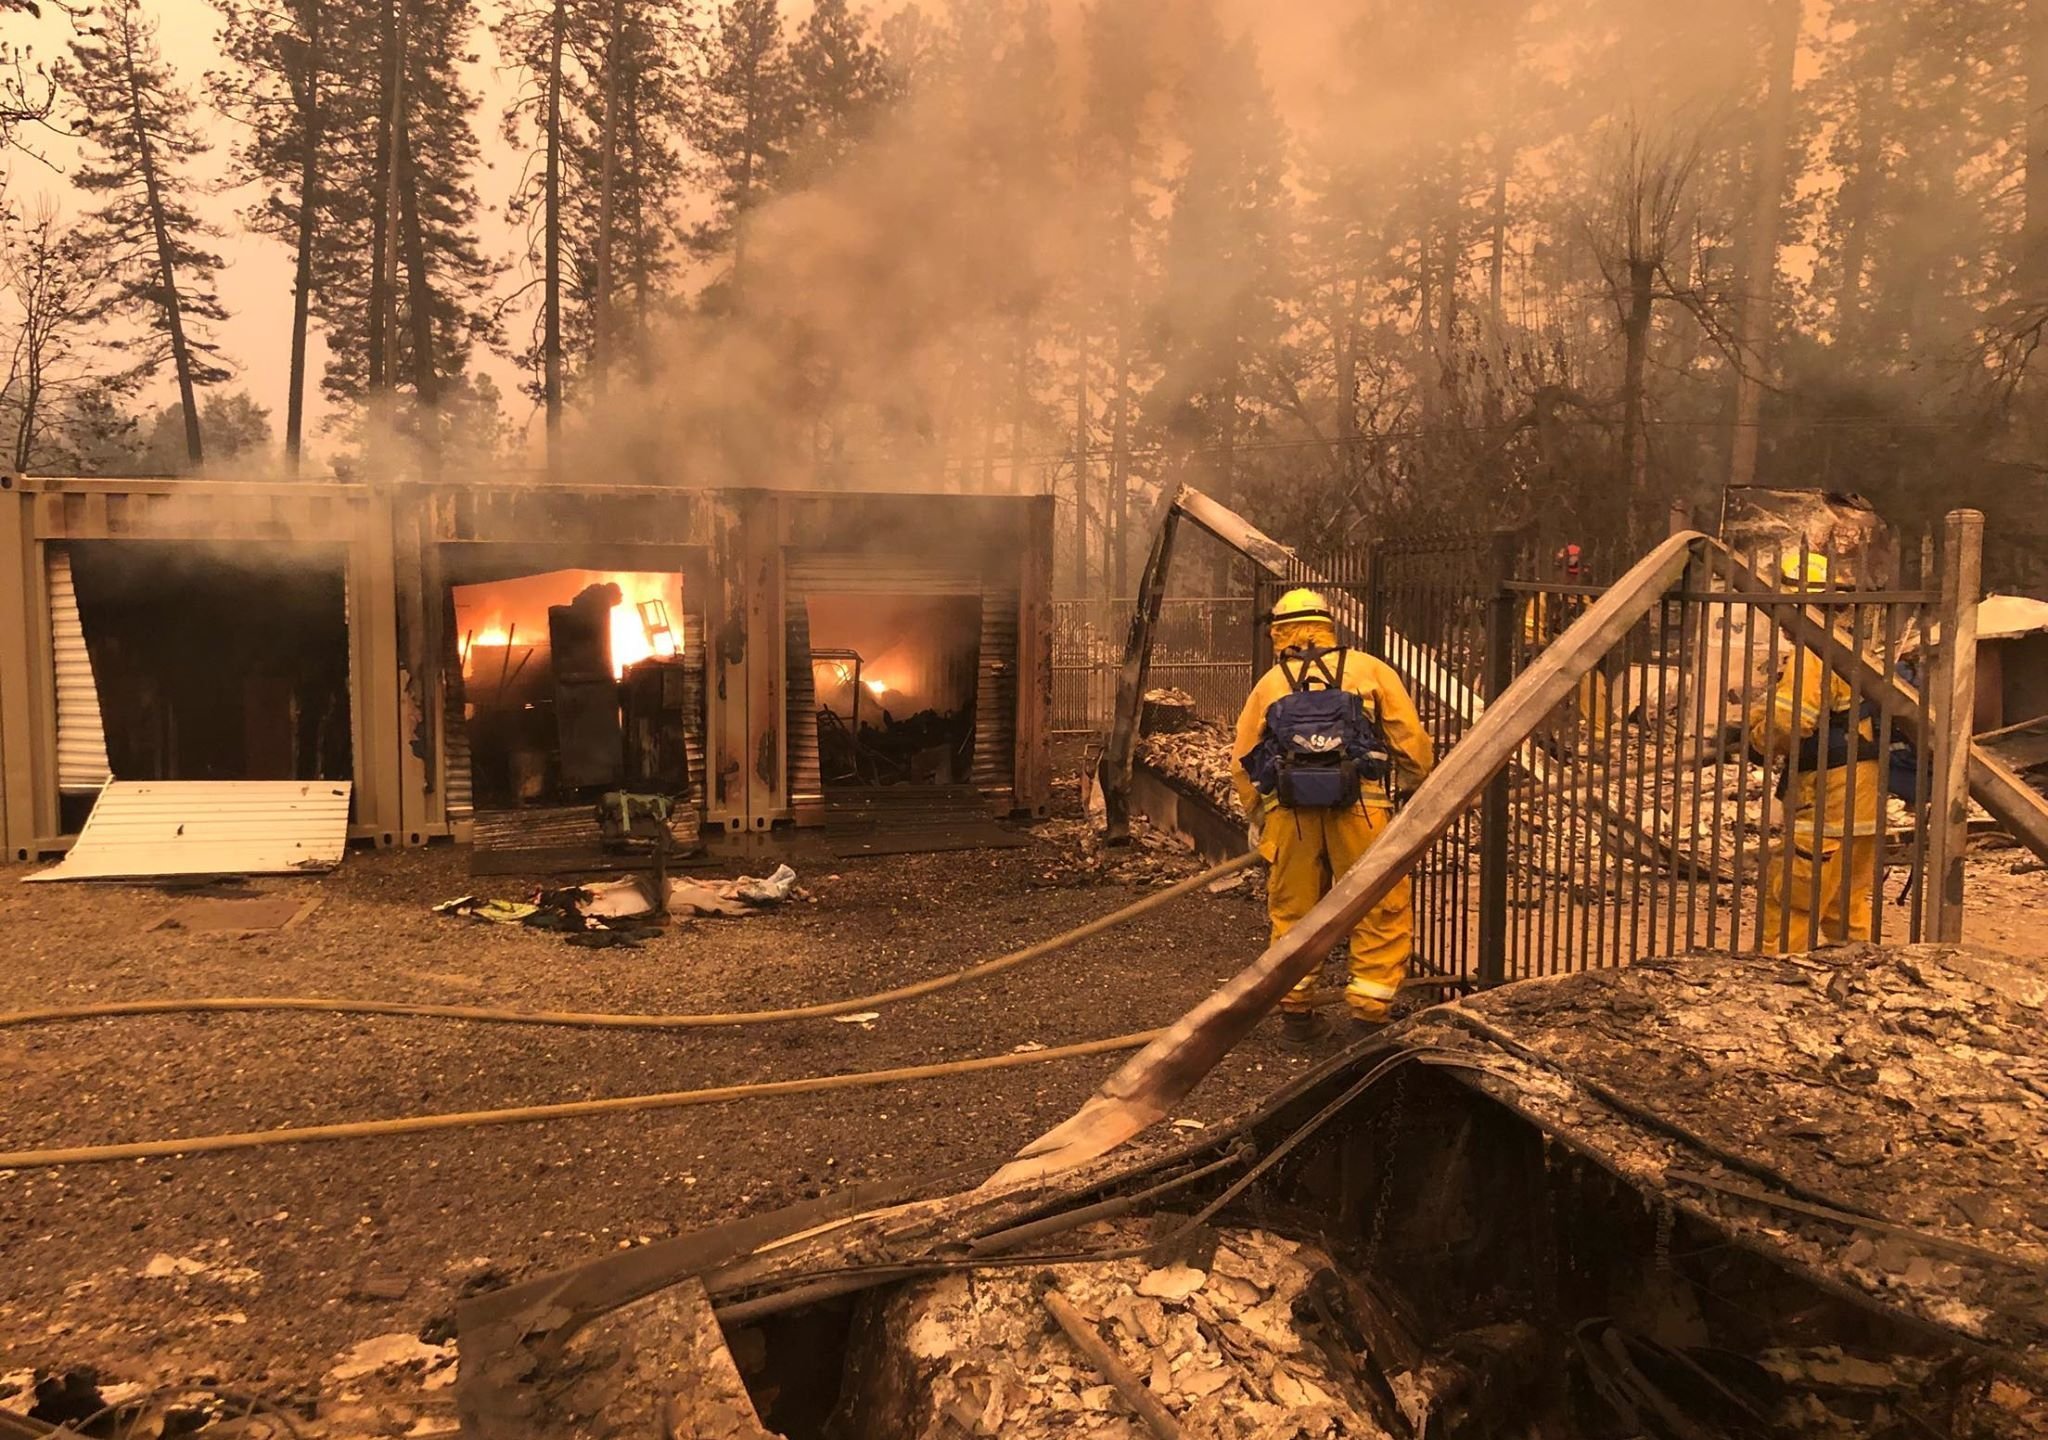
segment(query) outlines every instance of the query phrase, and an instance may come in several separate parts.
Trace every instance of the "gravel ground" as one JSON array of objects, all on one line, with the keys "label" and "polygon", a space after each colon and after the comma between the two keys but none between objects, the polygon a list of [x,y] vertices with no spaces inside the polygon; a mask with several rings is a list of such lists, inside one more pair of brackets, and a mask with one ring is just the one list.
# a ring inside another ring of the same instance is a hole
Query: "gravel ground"
[{"label": "gravel ground", "polygon": [[[504,1281],[878,1177],[959,1172],[962,1184],[1071,1112],[1118,1060],[1112,1055],[883,1088],[606,1117],[0,1175],[0,1403],[12,1371],[92,1366],[105,1380],[211,1384],[274,1396],[318,1394],[335,1417],[362,1388],[324,1378],[344,1350],[391,1332],[440,1334],[464,1285]],[[524,881],[470,878],[464,849],[354,854],[330,877],[250,881],[247,893],[320,899],[318,910],[291,932],[238,938],[149,929],[184,897],[153,886],[15,884],[25,869],[0,867],[0,933],[7,935],[6,1008],[160,996],[297,994],[628,1012],[757,1009],[858,995],[959,968],[1107,913],[1190,864],[1142,848],[1084,862],[1070,784],[1065,817],[1024,850],[836,861],[814,851],[796,859],[807,898],[751,920],[686,922],[641,950],[581,951],[548,934],[434,917],[432,902],[474,891],[516,897]],[[1167,1023],[1258,951],[1265,931],[1256,884],[1188,900],[1066,954],[883,1012],[869,1027],[826,1020],[682,1033],[604,1032],[303,1014],[149,1017],[0,1030],[0,1069],[9,1079],[0,1150],[201,1134],[665,1090],[922,1063],[1116,1035]],[[2048,962],[2048,878],[2021,852],[1972,858],[1972,937]],[[1186,1118],[1211,1122],[1238,1111],[1315,1059],[1275,1046],[1270,1025],[1237,1050],[1189,1101]],[[328,1423],[322,1434],[396,1433],[446,1419],[446,1391],[376,1412],[390,1424]],[[398,1298],[362,1298],[365,1279],[403,1285]]]},{"label": "gravel ground", "polygon": [[[509,1279],[871,1178],[993,1163],[1072,1111],[1117,1061],[1112,1055],[886,1088],[618,1116],[116,1164],[0,1173],[0,1372],[90,1365],[112,1380],[213,1382],[275,1396],[314,1389],[338,1355],[364,1338],[430,1326],[479,1272]],[[582,951],[544,933],[434,917],[431,902],[477,890],[514,897],[520,881],[470,879],[463,849],[354,854],[330,877],[251,881],[249,892],[321,898],[296,930],[244,938],[148,930],[180,897],[146,885],[17,885],[22,868],[0,869],[0,932],[8,935],[8,1007],[147,997],[282,993],[616,1011],[757,1009],[860,994],[936,974],[1065,930],[1143,893],[1076,866],[1072,850],[1042,842],[1018,850],[799,864],[808,898],[756,919],[687,922],[641,950]],[[884,1012],[870,1027],[826,1020],[684,1033],[593,1032],[416,1019],[287,1014],[133,1018],[0,1030],[0,1066],[10,1079],[0,1149],[179,1136],[664,1090],[921,1063],[1116,1035],[1166,1023],[1257,952],[1264,932],[1256,887],[1199,896],[1061,956]],[[1259,1034],[1192,1097],[1190,1119],[1221,1119],[1311,1062]],[[398,1299],[351,1298],[370,1273],[410,1282]],[[200,1274],[143,1275],[160,1254],[206,1267]]]}]

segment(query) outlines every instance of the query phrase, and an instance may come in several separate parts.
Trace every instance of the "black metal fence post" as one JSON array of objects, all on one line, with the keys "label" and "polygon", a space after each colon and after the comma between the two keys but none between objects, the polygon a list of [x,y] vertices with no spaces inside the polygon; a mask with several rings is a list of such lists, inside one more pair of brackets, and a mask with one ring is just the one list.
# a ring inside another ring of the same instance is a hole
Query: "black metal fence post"
[{"label": "black metal fence post", "polygon": [[[1509,767],[1503,766],[1488,784],[1481,802],[1478,950],[1478,981],[1483,986],[1498,985],[1506,979],[1510,788]],[[1502,530],[1491,536],[1484,631],[1485,701],[1495,703],[1512,682],[1515,675],[1516,595],[1509,589],[1520,539],[1517,532]]]}]

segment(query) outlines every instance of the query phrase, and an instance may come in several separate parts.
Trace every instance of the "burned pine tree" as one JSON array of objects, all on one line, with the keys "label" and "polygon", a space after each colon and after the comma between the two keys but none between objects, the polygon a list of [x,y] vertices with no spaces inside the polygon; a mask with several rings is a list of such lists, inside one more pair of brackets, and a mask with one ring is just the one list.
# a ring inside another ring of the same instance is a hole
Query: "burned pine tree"
[{"label": "burned pine tree", "polygon": [[212,76],[217,104],[247,123],[249,132],[237,151],[237,176],[264,187],[262,197],[244,212],[251,229],[288,241],[294,254],[293,304],[284,442],[287,465],[296,472],[303,451],[309,334],[315,290],[316,239],[327,211],[323,190],[328,172],[335,167],[328,120],[338,82],[335,57],[328,48],[327,14],[333,0],[287,0],[281,4],[230,0],[224,7],[223,49],[237,68]]},{"label": "burned pine tree", "polygon": [[500,47],[517,60],[524,80],[502,117],[506,139],[532,156],[507,216],[526,227],[525,263],[534,267],[538,297],[535,335],[513,355],[534,378],[528,391],[544,407],[551,450],[576,387],[586,378],[600,390],[623,350],[630,360],[642,352],[648,325],[671,270],[680,165],[675,141],[682,92],[679,68],[692,36],[684,17],[643,0],[554,0],[508,11],[496,26]]},{"label": "burned pine tree", "polygon": [[1151,416],[1170,449],[1189,458],[1210,492],[1227,505],[1235,499],[1244,414],[1256,369],[1281,335],[1290,283],[1288,260],[1291,215],[1285,183],[1286,132],[1259,69],[1258,54],[1248,41],[1228,39],[1213,9],[1200,7],[1189,40],[1194,55],[1181,82],[1176,124],[1186,151],[1171,186],[1172,206],[1162,254],[1162,282],[1153,324],[1161,377],[1147,398]]},{"label": "burned pine tree", "polygon": [[[315,311],[327,334],[328,361],[322,385],[330,400],[354,408],[366,405],[433,452],[449,425],[441,401],[463,385],[472,346],[495,332],[486,298],[498,271],[482,254],[476,231],[478,144],[471,124],[476,101],[460,78],[475,19],[471,0],[328,0],[332,53],[373,58],[349,67],[335,90],[327,129],[337,163],[315,247]],[[412,390],[413,414],[403,415],[394,403],[406,383]]]},{"label": "burned pine tree", "polygon": [[711,213],[688,231],[688,247],[701,258],[725,260],[725,275],[708,289],[706,299],[716,305],[733,306],[744,285],[748,217],[770,194],[788,157],[798,118],[788,47],[778,0],[733,0],[722,6],[693,54],[694,73],[683,109],[683,131],[698,158],[697,177],[710,202]]},{"label": "burned pine tree", "polygon": [[1104,383],[1109,446],[1103,531],[1103,582],[1110,596],[1130,593],[1128,523],[1137,386],[1145,347],[1139,293],[1150,281],[1150,267],[1159,236],[1150,201],[1160,182],[1158,109],[1164,102],[1149,30],[1126,7],[1102,0],[1087,11],[1084,35],[1087,71],[1077,151],[1084,211],[1094,222],[1085,236],[1092,252],[1079,277],[1077,328],[1108,353]]},{"label": "burned pine tree", "polygon": [[94,339],[111,278],[106,260],[46,207],[23,219],[0,218],[0,292],[11,302],[0,350],[0,423],[5,426],[8,462],[19,471],[76,461],[70,434],[75,405],[125,390],[136,378],[134,371],[112,365]]},{"label": "burned pine tree", "polygon": [[119,0],[72,40],[62,80],[79,105],[79,126],[91,139],[89,158],[73,177],[74,184],[100,199],[90,218],[89,242],[118,266],[117,278],[102,306],[103,318],[135,319],[154,335],[172,363],[183,413],[187,459],[196,468],[204,460],[197,391],[231,376],[207,332],[208,323],[227,318],[214,287],[222,259],[202,246],[214,233],[193,208],[197,187],[186,171],[209,147],[191,121],[192,99],[178,85],[157,44],[157,25],[136,0]]},{"label": "burned pine tree", "polygon": [[599,389],[622,361],[644,364],[648,330],[673,268],[676,205],[682,169],[676,134],[681,97],[682,63],[691,33],[679,13],[649,0],[599,0],[579,7],[568,38],[578,63],[565,76],[565,97],[576,119],[565,126],[566,154],[576,180],[566,187],[566,222],[573,258],[565,319],[571,356],[579,356]]},{"label": "burned pine tree", "polygon": [[563,192],[565,144],[563,98],[571,0],[550,0],[544,5],[508,9],[494,27],[501,48],[519,67],[521,82],[503,117],[504,138],[514,146],[531,147],[535,161],[508,207],[508,218],[527,227],[528,260],[537,244],[540,267],[540,337],[521,358],[539,377],[536,396],[543,408],[550,465],[560,438],[564,404],[563,303]]}]

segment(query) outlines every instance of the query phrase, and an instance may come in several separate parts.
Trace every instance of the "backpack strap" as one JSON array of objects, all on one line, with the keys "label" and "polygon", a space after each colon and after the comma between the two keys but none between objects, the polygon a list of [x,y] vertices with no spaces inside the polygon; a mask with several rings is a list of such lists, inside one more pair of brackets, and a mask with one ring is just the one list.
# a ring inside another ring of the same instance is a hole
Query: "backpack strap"
[{"label": "backpack strap", "polygon": [[[1320,678],[1327,689],[1340,691],[1348,649],[1342,646],[1328,649],[1304,647],[1284,653],[1276,660],[1294,693],[1302,693],[1308,690],[1312,678]],[[1334,673],[1329,663],[1332,656],[1336,657]]]}]

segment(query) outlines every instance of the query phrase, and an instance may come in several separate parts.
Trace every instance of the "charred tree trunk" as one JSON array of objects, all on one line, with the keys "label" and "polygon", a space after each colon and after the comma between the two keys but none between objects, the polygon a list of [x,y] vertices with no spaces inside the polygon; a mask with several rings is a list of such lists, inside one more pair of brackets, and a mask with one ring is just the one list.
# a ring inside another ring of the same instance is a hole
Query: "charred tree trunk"
[{"label": "charred tree trunk", "polygon": [[2027,0],[2024,19],[2026,94],[2025,232],[2021,255],[2030,278],[2038,281],[2048,270],[2048,0]]},{"label": "charred tree trunk", "polygon": [[1507,149],[1496,164],[1490,216],[1489,305],[1491,320],[1497,334],[1502,330],[1504,323],[1503,307],[1507,225],[1509,173],[1513,163],[1513,152]]},{"label": "charred tree trunk", "polygon": [[1623,447],[1626,460],[1630,506],[1649,507],[1646,378],[1649,337],[1653,315],[1656,262],[1632,257],[1629,261],[1629,309],[1624,321],[1625,349]]},{"label": "charred tree trunk", "polygon": [[1854,121],[1857,127],[1856,145],[1849,169],[1842,180],[1836,226],[1841,238],[1839,268],[1835,290],[1837,344],[1853,353],[1861,329],[1863,277],[1869,262],[1871,239],[1884,182],[1883,137],[1896,59],[1887,59],[1859,84]]},{"label": "charred tree trunk", "polygon": [[600,140],[600,176],[598,222],[594,245],[594,283],[591,352],[591,369],[596,384],[602,389],[611,356],[611,326],[614,282],[612,237],[615,223],[618,146],[624,25],[623,0],[612,0],[609,10]]},{"label": "charred tree trunk", "polygon": [[313,258],[319,206],[319,158],[323,139],[320,103],[320,79],[323,62],[320,0],[301,0],[301,22],[305,51],[297,76],[302,152],[300,157],[299,208],[296,240],[295,279],[284,449],[289,470],[297,474],[302,458],[310,303],[313,284]]},{"label": "charred tree trunk", "polygon": [[438,469],[440,447],[439,386],[434,351],[434,306],[419,207],[415,167],[412,163],[408,128],[401,115],[397,132],[397,161],[408,286],[408,305],[414,381],[420,414],[420,432],[431,467]]},{"label": "charred tree trunk", "polygon": [[1074,423],[1073,453],[1075,497],[1074,568],[1074,593],[1076,598],[1088,599],[1087,486],[1088,392],[1089,336],[1084,327],[1078,339],[1077,387]]},{"label": "charred tree trunk", "polygon": [[637,368],[644,360],[646,339],[652,308],[650,263],[646,208],[641,188],[644,177],[640,170],[644,153],[638,97],[638,69],[629,65],[624,94],[626,139],[635,169],[632,209],[633,235],[632,280],[634,297],[632,358]]},{"label": "charred tree trunk", "polygon": [[395,386],[395,296],[397,200],[395,157],[397,120],[403,105],[404,68],[401,28],[402,14],[395,0],[384,0],[385,47],[383,85],[374,165],[377,194],[372,209],[371,272],[368,301],[367,378],[374,408],[385,408],[384,424],[390,424],[388,392]]},{"label": "charred tree trunk", "polygon": [[1125,596],[1129,585],[1128,563],[1129,457],[1132,360],[1129,341],[1129,323],[1127,314],[1118,324],[1116,341],[1114,409],[1111,431],[1111,450],[1108,482],[1111,517],[1105,544],[1110,554],[1106,581],[1115,597]]},{"label": "charred tree trunk", "polygon": [[1438,309],[1440,329],[1438,345],[1440,368],[1449,366],[1454,348],[1462,254],[1463,231],[1460,198],[1461,178],[1453,173],[1447,184],[1444,206],[1445,214],[1440,261],[1441,275]]},{"label": "charred tree trunk", "polygon": [[1739,361],[1728,487],[1739,488],[1754,481],[1760,438],[1759,422],[1764,384],[1770,369],[1775,283],[1793,101],[1794,69],[1804,0],[1776,0],[1773,10],[1768,88],[1757,132],[1751,214],[1748,221],[1741,273],[1736,331]]},{"label": "charred tree trunk", "polygon": [[183,321],[173,247],[165,211],[160,180],[142,102],[141,83],[134,64],[132,29],[123,25],[124,68],[128,84],[130,112],[163,294],[162,302],[183,413],[188,458],[196,469],[204,460],[191,353]]},{"label": "charred tree trunk", "polygon": [[[554,467],[562,422],[563,400],[563,367],[561,311],[561,92],[566,0],[555,0],[551,13],[547,89],[544,219],[544,295],[543,346],[545,423],[548,467]],[[417,216],[408,222],[416,232]],[[415,294],[423,285],[415,278]],[[412,175],[408,167],[408,192]]]},{"label": "charred tree trunk", "polygon": [[1021,493],[1023,486],[1023,468],[1025,461],[1025,441],[1030,395],[1029,391],[1031,342],[1028,316],[1020,312],[1016,322],[1007,489],[1009,493]]}]

